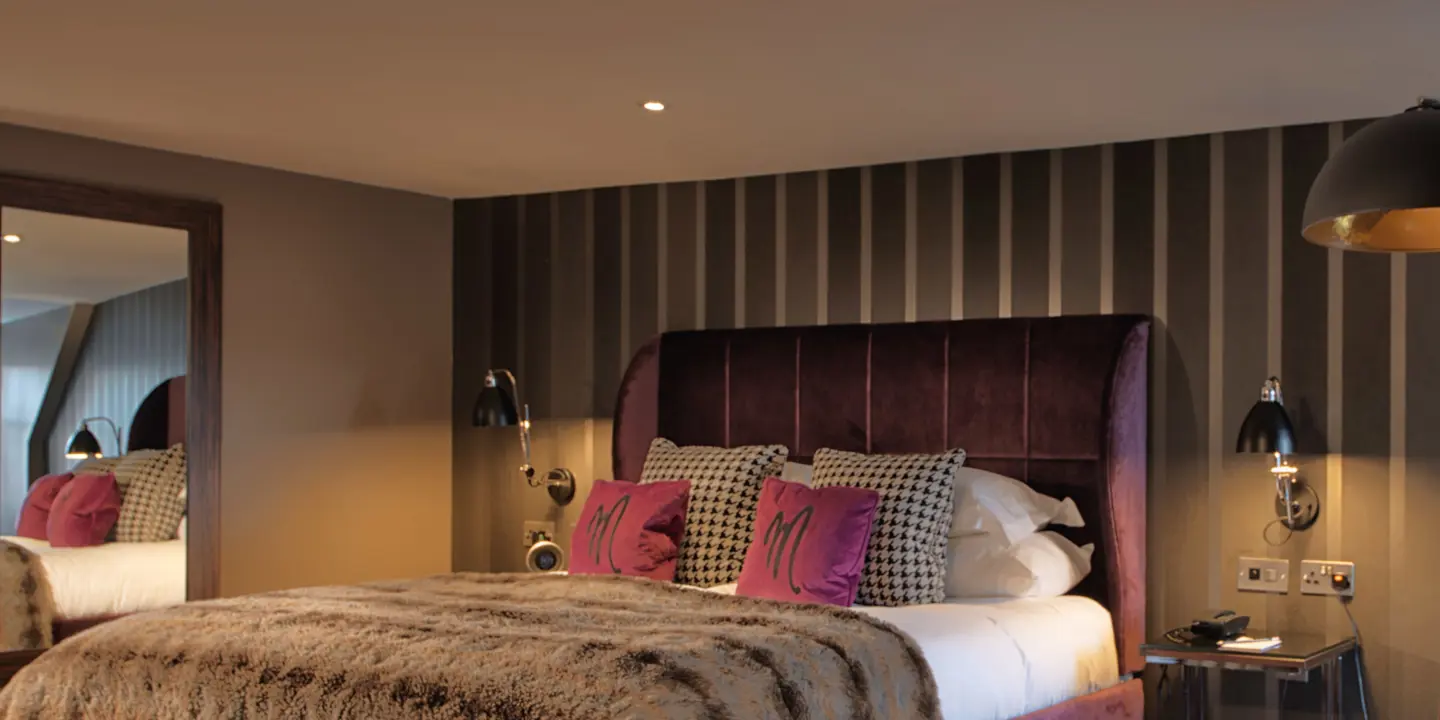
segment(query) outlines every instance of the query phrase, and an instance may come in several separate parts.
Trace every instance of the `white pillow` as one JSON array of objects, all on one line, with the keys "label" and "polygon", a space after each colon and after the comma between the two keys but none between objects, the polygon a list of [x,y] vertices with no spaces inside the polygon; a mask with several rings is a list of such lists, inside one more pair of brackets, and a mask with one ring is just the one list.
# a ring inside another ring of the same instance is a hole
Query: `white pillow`
[{"label": "white pillow", "polygon": [[1080,547],[1057,533],[1046,531],[1033,534],[1012,545],[999,536],[975,535],[950,539],[948,543],[946,596],[956,598],[987,597],[1014,597],[1041,598],[1062,596],[1072,589],[1090,572],[1094,545],[1090,544]]},{"label": "white pillow", "polygon": [[781,479],[790,482],[798,483],[807,487],[811,486],[813,471],[813,466],[808,464],[792,462],[787,461],[784,465],[782,472]]},{"label": "white pillow", "polygon": [[954,516],[949,538],[978,534],[1002,535],[1011,543],[1018,542],[1050,524],[1082,527],[1084,522],[1072,499],[1058,500],[1037,492],[1021,481],[973,467],[961,467],[956,471]]}]

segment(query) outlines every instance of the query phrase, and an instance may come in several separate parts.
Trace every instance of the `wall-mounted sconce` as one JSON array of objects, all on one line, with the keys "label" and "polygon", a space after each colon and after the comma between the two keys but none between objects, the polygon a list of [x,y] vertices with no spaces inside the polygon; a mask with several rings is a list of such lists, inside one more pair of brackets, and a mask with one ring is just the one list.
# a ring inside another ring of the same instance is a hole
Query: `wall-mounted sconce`
[{"label": "wall-mounted sconce", "polygon": [[80,426],[70,439],[66,449],[66,459],[79,460],[104,457],[103,451],[98,439],[88,427],[90,422],[101,422],[108,423],[114,432],[116,444],[116,456],[123,454],[123,448],[120,429],[113,421],[105,417],[90,417],[82,420]]},{"label": "wall-mounted sconce", "polygon": [[[520,469],[530,487],[544,487],[557,505],[563,506],[571,502],[576,492],[576,483],[573,474],[566,468],[556,468],[547,472],[543,479],[537,480],[535,470],[531,463],[530,420],[528,404],[522,405],[518,400],[520,396],[516,379],[511,371],[503,369],[492,369],[487,372],[483,387],[475,405],[473,421],[474,426],[483,427],[519,425],[524,461]],[[509,385],[509,391],[499,385],[498,376],[504,376]]]},{"label": "wall-mounted sconce", "polygon": [[1271,376],[1262,387],[1260,399],[1250,410],[1242,423],[1236,445],[1236,453],[1265,453],[1274,456],[1274,466],[1270,468],[1277,489],[1276,510],[1279,522],[1292,531],[1309,529],[1316,522],[1320,511],[1320,501],[1314,490],[1297,475],[1298,469],[1286,462],[1286,456],[1295,453],[1294,430],[1283,404],[1279,379]]}]

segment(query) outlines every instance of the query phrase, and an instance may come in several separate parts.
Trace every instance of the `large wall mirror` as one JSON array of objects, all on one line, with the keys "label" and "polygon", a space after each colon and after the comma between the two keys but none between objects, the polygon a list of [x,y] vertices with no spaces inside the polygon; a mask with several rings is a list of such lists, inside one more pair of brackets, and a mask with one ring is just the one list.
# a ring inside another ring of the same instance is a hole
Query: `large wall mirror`
[{"label": "large wall mirror", "polygon": [[220,401],[220,207],[210,203],[0,174],[0,373],[0,408],[0,596],[0,676],[68,636],[123,615],[217,595]]}]

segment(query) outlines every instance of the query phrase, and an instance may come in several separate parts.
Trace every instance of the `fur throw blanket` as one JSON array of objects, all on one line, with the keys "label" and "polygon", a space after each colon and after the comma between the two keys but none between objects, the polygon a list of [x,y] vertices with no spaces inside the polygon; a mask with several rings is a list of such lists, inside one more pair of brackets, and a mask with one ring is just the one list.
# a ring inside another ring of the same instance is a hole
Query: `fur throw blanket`
[{"label": "fur throw blanket", "polygon": [[41,649],[50,647],[53,642],[53,626],[55,607],[48,577],[39,556],[20,545],[6,541],[0,541],[0,651]]},{"label": "fur throw blanket", "polygon": [[121,618],[67,640],[25,668],[0,693],[0,718],[470,718],[495,720],[686,719],[938,719],[937,687],[920,651],[909,637],[883,622],[846,609],[726,596],[644,580],[611,576],[494,575],[459,573],[416,580],[294,590],[197,603]]}]

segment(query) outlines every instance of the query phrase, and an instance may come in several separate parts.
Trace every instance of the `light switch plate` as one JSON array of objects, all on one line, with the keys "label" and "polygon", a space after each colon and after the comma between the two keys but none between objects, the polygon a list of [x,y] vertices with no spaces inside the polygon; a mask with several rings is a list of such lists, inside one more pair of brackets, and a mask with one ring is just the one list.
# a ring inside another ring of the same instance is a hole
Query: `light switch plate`
[{"label": "light switch plate", "polygon": [[[1353,562],[1319,560],[1301,560],[1301,594],[1353,597],[1355,590],[1355,566]],[[1333,575],[1342,575],[1348,579],[1348,586],[1342,590],[1335,589],[1332,583]]]},{"label": "light switch plate", "polygon": [[1238,564],[1237,588],[1242,591],[1267,592],[1283,594],[1288,593],[1289,585],[1289,561],[1285,559],[1241,557]]},{"label": "light switch plate", "polygon": [[556,530],[555,523],[551,522],[537,521],[526,521],[524,524],[524,538],[523,545],[527,548],[542,540],[554,541],[556,536],[555,532]]}]

